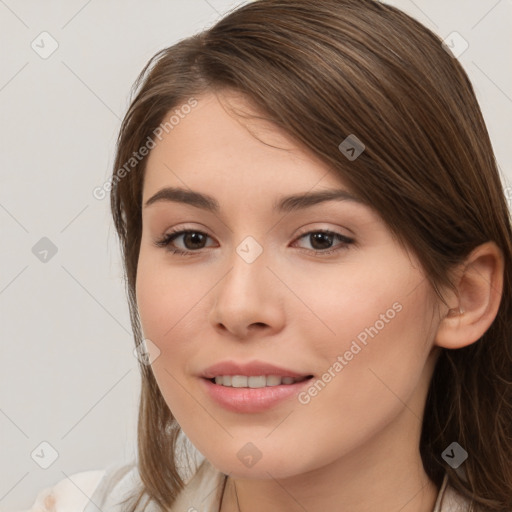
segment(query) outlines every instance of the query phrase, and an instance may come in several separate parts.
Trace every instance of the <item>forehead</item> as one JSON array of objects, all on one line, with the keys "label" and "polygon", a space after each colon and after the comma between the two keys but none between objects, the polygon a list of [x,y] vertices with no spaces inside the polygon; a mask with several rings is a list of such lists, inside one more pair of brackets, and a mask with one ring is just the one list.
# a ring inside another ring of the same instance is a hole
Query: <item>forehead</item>
[{"label": "forehead", "polygon": [[[197,105],[179,118],[179,122],[161,136],[161,140],[155,139],[156,145],[149,155],[144,178],[144,201],[160,187],[170,185],[206,190],[248,189],[258,192],[284,191],[289,192],[309,190],[316,186],[341,187],[342,181],[329,166],[306,148],[302,147],[290,136],[262,116],[241,94],[234,92],[210,92],[196,97]],[[178,105],[172,111],[180,110]]]}]

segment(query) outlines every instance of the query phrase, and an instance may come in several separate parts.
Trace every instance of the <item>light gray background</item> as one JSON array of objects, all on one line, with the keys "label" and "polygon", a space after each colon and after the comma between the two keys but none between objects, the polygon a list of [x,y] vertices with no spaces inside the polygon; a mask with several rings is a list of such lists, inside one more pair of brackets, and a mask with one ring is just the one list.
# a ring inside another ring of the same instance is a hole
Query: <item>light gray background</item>
[{"label": "light gray background", "polygon": [[[108,199],[96,200],[91,191],[110,177],[117,131],[128,104],[129,90],[139,70],[156,51],[213,24],[224,13],[241,2],[222,0],[114,1],[82,0],[45,2],[0,0],[0,110],[1,114],[0,189],[1,260],[0,265],[1,363],[0,399],[0,510],[29,508],[38,491],[75,472],[103,468],[114,462],[135,458],[135,433],[139,380],[122,277],[120,256],[109,211]],[[473,81],[491,136],[505,185],[512,184],[510,129],[512,113],[512,79],[510,53],[512,46],[512,0],[434,1],[391,1],[445,38],[456,30],[470,45],[459,58]],[[51,56],[44,60],[30,46],[43,30],[49,32],[60,46]],[[58,452],[58,459],[47,469],[40,468],[30,455],[45,440]],[[32,248],[42,237],[48,237],[59,251],[44,264],[32,253]]]}]

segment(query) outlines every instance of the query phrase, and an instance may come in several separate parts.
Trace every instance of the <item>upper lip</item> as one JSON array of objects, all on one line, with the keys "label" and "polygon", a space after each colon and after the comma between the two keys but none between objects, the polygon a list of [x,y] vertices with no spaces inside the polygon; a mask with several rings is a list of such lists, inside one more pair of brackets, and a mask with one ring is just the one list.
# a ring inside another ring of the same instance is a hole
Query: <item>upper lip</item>
[{"label": "upper lip", "polygon": [[222,361],[209,367],[202,372],[201,377],[209,379],[219,376],[232,375],[252,376],[273,375],[284,377],[291,377],[296,378],[305,377],[312,374],[300,373],[268,363],[260,361],[253,361],[245,363],[239,363],[232,361]]}]

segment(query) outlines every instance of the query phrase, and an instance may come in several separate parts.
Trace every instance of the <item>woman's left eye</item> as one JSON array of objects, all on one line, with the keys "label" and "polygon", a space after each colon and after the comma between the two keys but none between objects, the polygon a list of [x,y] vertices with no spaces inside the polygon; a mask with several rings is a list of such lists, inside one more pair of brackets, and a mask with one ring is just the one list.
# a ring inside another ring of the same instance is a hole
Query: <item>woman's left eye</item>
[{"label": "woman's left eye", "polygon": [[[203,242],[209,237],[206,233],[195,230],[182,230],[169,233],[153,243],[158,247],[164,247],[170,252],[174,254],[187,255],[198,252],[198,249],[204,248]],[[310,243],[313,249],[305,249],[308,251],[312,251],[319,256],[328,255],[340,250],[345,249],[355,241],[353,239],[332,231],[324,230],[317,230],[304,233],[295,240],[299,240],[309,237]],[[186,245],[191,244],[183,249],[172,246],[173,242],[183,236],[182,242]],[[331,250],[333,239],[337,239],[340,243]],[[201,245],[201,247],[194,246],[197,244]]]}]

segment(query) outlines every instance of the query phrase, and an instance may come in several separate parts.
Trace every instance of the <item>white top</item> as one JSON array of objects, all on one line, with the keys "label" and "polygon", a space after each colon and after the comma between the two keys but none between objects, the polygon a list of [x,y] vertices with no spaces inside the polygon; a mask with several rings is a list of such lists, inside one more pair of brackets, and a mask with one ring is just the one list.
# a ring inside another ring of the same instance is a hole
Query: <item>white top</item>
[{"label": "white top", "polygon": [[[74,474],[51,487],[41,491],[29,512],[123,512],[120,502],[132,494],[132,491],[140,486],[141,482],[135,462],[128,464],[114,464],[104,470],[90,471]],[[220,503],[227,476],[212,466],[205,458],[199,465],[197,471],[185,480],[186,484],[169,512],[219,512]],[[468,501],[448,484],[448,475],[445,475],[435,505],[433,512],[474,512]],[[143,512],[157,512],[156,504],[151,501]],[[147,501],[143,500],[137,511],[142,512],[142,507]]]}]

